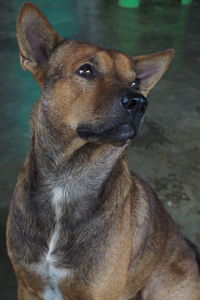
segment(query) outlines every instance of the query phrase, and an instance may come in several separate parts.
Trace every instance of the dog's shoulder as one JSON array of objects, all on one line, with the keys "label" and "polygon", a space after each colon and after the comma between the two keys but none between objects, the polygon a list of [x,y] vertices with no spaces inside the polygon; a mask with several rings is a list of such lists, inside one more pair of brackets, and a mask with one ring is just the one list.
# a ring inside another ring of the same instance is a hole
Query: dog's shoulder
[{"label": "dog's shoulder", "polygon": [[172,219],[164,207],[163,204],[155,192],[147,182],[139,177],[135,173],[131,172],[133,186],[131,195],[132,211],[132,221],[133,225],[140,228],[139,234],[141,243],[145,240],[149,243],[150,247],[154,252],[156,247],[156,249],[160,249],[165,246],[169,237],[169,233],[173,231],[176,235],[177,228]]},{"label": "dog's shoulder", "polygon": [[133,190],[133,194],[132,192],[133,197],[133,201],[136,200],[137,200],[141,202],[148,203],[149,208],[155,209],[155,206],[162,206],[162,204],[158,197],[156,193],[150,185],[145,180],[138,176],[135,172],[131,171],[130,173],[131,175]]}]

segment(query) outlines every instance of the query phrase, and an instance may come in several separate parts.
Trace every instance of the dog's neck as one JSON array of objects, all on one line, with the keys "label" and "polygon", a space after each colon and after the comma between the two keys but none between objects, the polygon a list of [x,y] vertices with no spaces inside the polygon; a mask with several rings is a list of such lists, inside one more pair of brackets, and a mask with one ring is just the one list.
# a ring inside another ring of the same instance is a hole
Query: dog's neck
[{"label": "dog's neck", "polygon": [[128,169],[121,156],[126,146],[119,147],[109,144],[92,144],[86,143],[71,134],[67,135],[68,129],[66,126],[66,134],[64,137],[62,132],[52,126],[50,121],[45,117],[40,104],[37,105],[33,114],[33,128],[31,157],[32,165],[31,169],[34,170],[34,180],[38,181],[33,185],[44,189],[44,193],[49,194],[55,209],[56,216],[59,216],[60,212],[63,208],[63,205],[71,205],[76,208],[77,214],[81,213],[77,203],[81,202],[81,212],[84,208],[87,210],[99,197],[105,184],[107,183],[113,170],[114,166],[118,165],[128,173]]}]

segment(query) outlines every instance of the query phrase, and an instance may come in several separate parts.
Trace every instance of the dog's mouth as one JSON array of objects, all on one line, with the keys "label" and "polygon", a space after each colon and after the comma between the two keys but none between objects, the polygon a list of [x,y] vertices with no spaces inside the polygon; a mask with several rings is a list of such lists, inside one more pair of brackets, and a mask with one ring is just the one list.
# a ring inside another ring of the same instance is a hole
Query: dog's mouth
[{"label": "dog's mouth", "polygon": [[93,128],[90,126],[86,125],[82,125],[78,126],[76,130],[78,135],[82,138],[88,140],[101,140],[112,141],[116,142],[125,143],[127,140],[135,138],[137,136],[138,132],[142,125],[142,121],[140,119],[140,122],[136,123],[128,123],[120,124],[116,126],[106,129],[102,128],[103,126],[100,128]]}]

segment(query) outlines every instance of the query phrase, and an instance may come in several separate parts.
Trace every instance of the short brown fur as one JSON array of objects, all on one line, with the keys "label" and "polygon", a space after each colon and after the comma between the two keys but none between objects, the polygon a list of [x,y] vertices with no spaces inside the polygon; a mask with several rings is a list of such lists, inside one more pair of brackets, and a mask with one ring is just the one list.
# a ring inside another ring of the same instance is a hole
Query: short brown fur
[{"label": "short brown fur", "polygon": [[[18,280],[18,300],[79,300],[126,300],[131,299],[154,300],[200,300],[200,282],[197,264],[193,251],[178,231],[176,226],[153,191],[145,182],[129,171],[124,153],[129,143],[129,138],[125,141],[119,140],[118,123],[123,112],[118,99],[122,99],[122,92],[132,93],[131,83],[139,77],[139,94],[146,96],[167,69],[174,53],[171,49],[163,52],[137,57],[131,57],[113,50],[106,50],[94,45],[62,39],[54,30],[38,9],[32,3],[25,3],[21,8],[17,25],[17,34],[20,52],[20,60],[23,68],[31,71],[42,88],[42,98],[35,106],[32,116],[32,140],[29,154],[19,174],[10,208],[7,226],[7,240],[8,252]],[[77,72],[82,64],[89,64],[97,70],[96,78],[89,80],[80,76]],[[81,138],[76,129],[87,124],[96,135],[89,138]],[[112,133],[110,137],[101,133],[109,129]]]}]

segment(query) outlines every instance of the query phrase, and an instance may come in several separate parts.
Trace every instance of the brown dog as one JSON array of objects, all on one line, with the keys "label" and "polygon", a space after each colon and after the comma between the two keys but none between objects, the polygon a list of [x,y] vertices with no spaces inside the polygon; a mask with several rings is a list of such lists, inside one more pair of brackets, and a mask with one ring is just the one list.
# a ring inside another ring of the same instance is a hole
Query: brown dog
[{"label": "brown dog", "polygon": [[129,57],[122,53],[112,50],[108,50],[89,44],[62,39],[52,28],[46,19],[32,3],[25,3],[20,12],[17,25],[17,34],[20,51],[20,57],[23,68],[32,72],[42,89],[42,97],[35,107],[32,118],[32,141],[30,151],[18,178],[10,209],[7,228],[7,242],[9,255],[17,276],[19,300],[70,300],[125,300],[139,298],[145,300],[200,300],[200,280],[194,254],[149,186],[134,174],[129,172],[124,153],[130,139],[135,137],[142,123],[147,104],[146,95],[161,77],[166,70],[173,56],[173,50],[137,57]]}]

